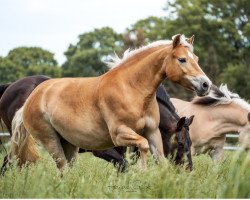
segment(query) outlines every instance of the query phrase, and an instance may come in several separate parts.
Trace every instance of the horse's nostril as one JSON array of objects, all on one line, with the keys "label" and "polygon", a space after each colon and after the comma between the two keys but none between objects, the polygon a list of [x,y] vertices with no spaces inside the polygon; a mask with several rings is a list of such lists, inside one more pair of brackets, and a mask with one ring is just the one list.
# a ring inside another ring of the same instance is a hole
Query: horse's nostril
[{"label": "horse's nostril", "polygon": [[203,89],[206,89],[207,90],[209,86],[210,85],[206,82],[205,81],[202,85]]}]

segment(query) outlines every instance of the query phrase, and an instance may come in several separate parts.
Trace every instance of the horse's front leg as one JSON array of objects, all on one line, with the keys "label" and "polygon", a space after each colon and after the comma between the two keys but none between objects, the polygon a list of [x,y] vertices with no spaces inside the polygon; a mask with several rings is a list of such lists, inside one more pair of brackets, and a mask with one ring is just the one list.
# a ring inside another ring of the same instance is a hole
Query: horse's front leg
[{"label": "horse's front leg", "polygon": [[116,131],[111,132],[111,136],[115,146],[135,146],[139,149],[142,161],[142,166],[145,167],[146,167],[146,161],[147,153],[149,149],[149,145],[147,140],[146,139],[135,132],[130,128],[129,127],[124,125],[120,125],[114,130]]},{"label": "horse's front leg", "polygon": [[150,151],[156,159],[158,162],[162,162],[164,157],[163,146],[163,144],[161,134],[158,128],[154,130],[149,130],[145,132],[145,136],[149,143]]}]

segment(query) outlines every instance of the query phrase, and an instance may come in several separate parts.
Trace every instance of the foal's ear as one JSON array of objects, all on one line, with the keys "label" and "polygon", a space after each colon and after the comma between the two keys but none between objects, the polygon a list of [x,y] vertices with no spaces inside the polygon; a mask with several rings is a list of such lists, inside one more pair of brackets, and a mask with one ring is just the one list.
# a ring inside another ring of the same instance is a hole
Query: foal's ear
[{"label": "foal's ear", "polygon": [[185,123],[186,117],[182,117],[182,119],[181,117],[177,124],[177,131],[180,131],[184,125]]},{"label": "foal's ear", "polygon": [[187,38],[187,42],[192,45],[193,45],[194,39],[194,35],[192,35],[188,40]]},{"label": "foal's ear", "polygon": [[248,114],[248,120],[250,123],[250,111]]},{"label": "foal's ear", "polygon": [[191,125],[193,121],[194,117],[194,115],[193,115],[189,117],[189,125]]},{"label": "foal's ear", "polygon": [[180,43],[181,34],[176,34],[178,35],[174,35],[172,38],[173,42],[173,49],[179,45]]}]

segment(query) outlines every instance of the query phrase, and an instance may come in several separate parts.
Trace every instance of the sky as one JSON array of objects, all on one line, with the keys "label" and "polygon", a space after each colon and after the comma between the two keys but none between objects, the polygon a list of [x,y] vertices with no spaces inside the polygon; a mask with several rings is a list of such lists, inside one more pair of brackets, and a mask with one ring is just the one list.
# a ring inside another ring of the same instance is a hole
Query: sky
[{"label": "sky", "polygon": [[34,46],[43,48],[55,54],[55,59],[59,62],[60,66],[66,59],[63,54],[68,48],[69,44],[76,44],[78,40],[78,36],[83,33],[91,31],[95,28],[100,28],[106,26],[112,27],[116,31],[120,33],[124,32],[126,28],[133,24],[137,21],[152,16],[156,16],[160,17],[165,16],[163,8],[167,0],[82,0],[0,0],[0,56],[6,56],[11,49],[22,46]]}]

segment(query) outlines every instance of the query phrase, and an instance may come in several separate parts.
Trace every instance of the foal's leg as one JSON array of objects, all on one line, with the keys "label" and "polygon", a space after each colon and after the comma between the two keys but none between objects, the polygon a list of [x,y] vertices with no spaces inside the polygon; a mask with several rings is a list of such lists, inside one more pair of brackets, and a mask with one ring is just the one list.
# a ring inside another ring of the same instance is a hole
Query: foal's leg
[{"label": "foal's leg", "polygon": [[71,167],[73,163],[76,156],[77,156],[79,149],[79,148],[70,143],[64,139],[61,138],[61,144],[66,158],[68,163],[69,163]]},{"label": "foal's leg", "polygon": [[92,151],[94,155],[95,156],[103,159],[114,164],[115,167],[117,167],[119,172],[125,172],[125,171],[127,167],[128,163],[124,157],[124,153],[122,152],[118,152],[116,149],[112,148],[114,149],[110,149],[99,151]]},{"label": "foal's leg", "polygon": [[149,145],[147,140],[146,139],[135,132],[130,128],[124,125],[120,125],[116,130],[117,131],[113,133],[112,138],[115,145],[116,146],[137,146],[140,152],[140,153],[142,160],[142,166],[145,167],[146,167],[146,159],[147,153],[149,149]]},{"label": "foal's leg", "polygon": [[156,130],[149,132],[151,131],[147,131],[145,134],[145,138],[146,137],[149,143],[150,150],[153,155],[157,160],[159,162],[161,162],[162,161],[164,157],[163,148],[163,144],[161,134],[158,128]]}]

